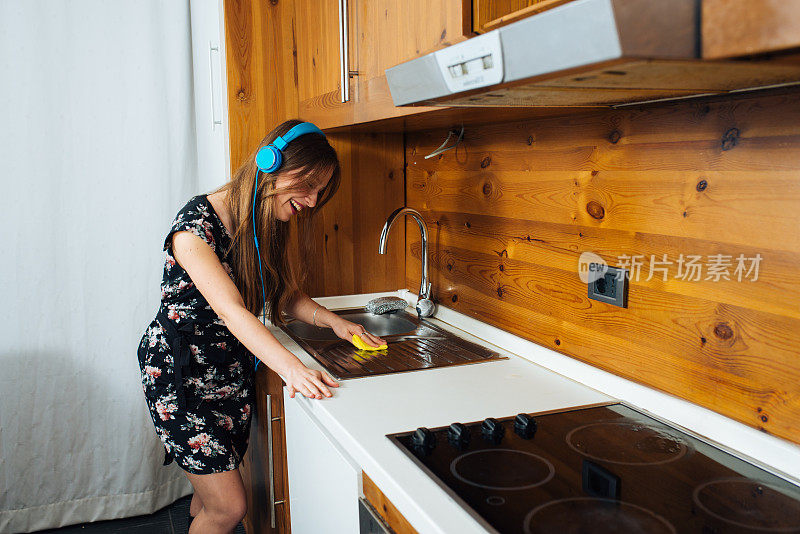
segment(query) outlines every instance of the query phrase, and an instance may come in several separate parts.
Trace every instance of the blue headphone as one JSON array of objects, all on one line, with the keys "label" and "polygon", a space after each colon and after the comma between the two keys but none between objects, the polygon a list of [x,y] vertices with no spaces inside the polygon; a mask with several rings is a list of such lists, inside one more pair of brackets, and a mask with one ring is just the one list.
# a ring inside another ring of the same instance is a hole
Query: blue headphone
[{"label": "blue headphone", "polygon": [[[262,314],[266,314],[266,301],[259,245],[256,235],[255,207],[258,184],[258,179],[261,172],[268,173],[272,173],[276,171],[281,167],[283,160],[283,156],[282,152],[288,145],[293,140],[305,134],[314,133],[325,135],[318,127],[306,121],[295,126],[282,136],[278,136],[272,143],[260,149],[256,155],[256,164],[258,169],[256,175],[252,207],[253,220],[254,240],[258,258],[259,273],[261,282],[263,306]],[[255,361],[254,372],[257,368],[259,361],[256,357]]]},{"label": "blue headphone", "polygon": [[268,173],[272,173],[279,169],[282,164],[283,158],[282,152],[291,141],[305,134],[314,133],[325,135],[318,127],[311,123],[305,122],[295,126],[282,136],[278,136],[272,143],[260,149],[256,156],[256,165],[261,172]]}]

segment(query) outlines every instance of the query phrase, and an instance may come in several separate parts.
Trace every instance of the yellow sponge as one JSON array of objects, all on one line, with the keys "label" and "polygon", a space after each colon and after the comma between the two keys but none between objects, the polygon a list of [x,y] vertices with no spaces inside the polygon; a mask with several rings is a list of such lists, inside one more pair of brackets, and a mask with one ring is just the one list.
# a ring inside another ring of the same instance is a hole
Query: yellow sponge
[{"label": "yellow sponge", "polygon": [[389,347],[385,344],[376,347],[367,344],[360,338],[358,334],[354,334],[352,337],[352,344],[357,348],[361,350],[370,351],[386,350]]}]

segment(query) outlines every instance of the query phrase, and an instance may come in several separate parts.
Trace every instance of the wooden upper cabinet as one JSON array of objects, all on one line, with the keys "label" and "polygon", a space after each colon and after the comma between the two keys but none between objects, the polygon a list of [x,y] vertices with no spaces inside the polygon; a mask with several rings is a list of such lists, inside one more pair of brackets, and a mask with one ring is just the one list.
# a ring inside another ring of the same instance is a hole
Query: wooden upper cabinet
[{"label": "wooden upper cabinet", "polygon": [[472,30],[476,33],[485,33],[499,27],[565,3],[572,0],[463,0],[471,3],[472,13]]},{"label": "wooden upper cabinet", "polygon": [[295,21],[297,52],[298,97],[301,101],[328,93],[335,93],[340,90],[340,73],[339,20],[337,0],[296,0],[295,9]]},{"label": "wooden upper cabinet", "polygon": [[751,0],[702,0],[702,38],[703,58],[708,59],[728,58],[784,51],[800,47],[800,0],[761,0],[755,2]]},{"label": "wooden upper cabinet", "polygon": [[346,103],[341,103],[339,20],[339,0],[295,0],[298,84],[299,88],[299,113],[302,118],[314,122],[323,129],[345,126],[405,115],[424,113],[437,108],[398,108],[394,106],[385,76],[384,69],[464,40],[470,31],[469,0],[408,0],[400,3],[395,0],[346,0],[348,30],[347,50],[349,62],[348,77],[350,100]]},{"label": "wooden upper cabinet", "polygon": [[353,122],[353,102],[341,102],[343,69],[341,44],[340,5],[339,0],[295,0],[296,62],[298,85],[299,114],[301,118],[315,123],[322,128],[328,127],[330,122],[347,124]]},{"label": "wooden upper cabinet", "polygon": [[463,15],[464,3],[460,0],[441,0],[434,2],[426,0],[408,0],[400,3],[395,0],[361,0],[360,2],[350,1],[358,4],[359,29],[358,42],[360,55],[358,59],[360,77],[369,79],[383,76],[385,69],[466,39]]}]

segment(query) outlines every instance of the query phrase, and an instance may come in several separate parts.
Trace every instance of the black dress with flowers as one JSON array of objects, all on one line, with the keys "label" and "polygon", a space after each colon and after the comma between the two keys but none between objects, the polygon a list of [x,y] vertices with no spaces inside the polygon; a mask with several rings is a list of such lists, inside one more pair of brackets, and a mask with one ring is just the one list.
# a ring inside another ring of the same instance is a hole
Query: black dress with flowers
[{"label": "black dress with flowers", "polygon": [[187,273],[175,260],[170,246],[174,232],[188,231],[200,237],[211,247],[232,279],[233,273],[226,253],[231,243],[230,236],[205,195],[193,198],[179,211],[164,242],[166,261],[163,273],[161,306],[156,317],[148,326],[137,350],[144,393],[157,433],[165,447],[165,466],[174,459],[186,471],[195,474],[209,474],[236,469],[247,449],[251,419],[251,410],[254,406],[253,356],[231,333],[197,289]]}]

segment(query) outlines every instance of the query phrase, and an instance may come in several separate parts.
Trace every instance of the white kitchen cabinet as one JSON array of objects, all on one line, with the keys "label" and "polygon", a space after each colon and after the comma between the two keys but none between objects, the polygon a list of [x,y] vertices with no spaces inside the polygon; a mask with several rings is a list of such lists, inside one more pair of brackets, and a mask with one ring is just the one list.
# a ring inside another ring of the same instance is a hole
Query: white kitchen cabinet
[{"label": "white kitchen cabinet", "polygon": [[358,500],[360,493],[360,469],[303,406],[304,399],[292,399],[284,391],[285,420],[289,493],[291,516],[291,530],[293,534],[314,534],[322,532],[359,533],[359,519]]},{"label": "white kitchen cabinet", "polygon": [[227,93],[224,28],[224,11],[222,0],[191,0],[190,5],[192,49],[192,63],[194,83],[195,129],[197,146],[198,180],[197,193],[206,193],[224,184],[228,180],[230,165],[227,100]]}]

